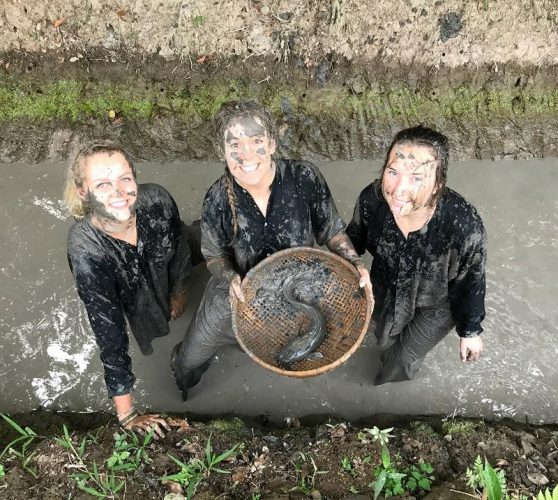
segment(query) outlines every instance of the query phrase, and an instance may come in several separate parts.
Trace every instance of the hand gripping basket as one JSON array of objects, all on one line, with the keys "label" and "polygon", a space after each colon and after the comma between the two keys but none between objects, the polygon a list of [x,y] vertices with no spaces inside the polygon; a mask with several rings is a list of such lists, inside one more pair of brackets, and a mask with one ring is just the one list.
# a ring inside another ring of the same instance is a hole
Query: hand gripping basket
[{"label": "hand gripping basket", "polygon": [[[246,299],[245,303],[235,300],[232,307],[232,323],[234,332],[240,345],[249,356],[262,366],[280,374],[295,377],[310,377],[332,370],[347,360],[361,344],[367,330],[373,303],[371,295],[359,286],[359,274],[352,265],[337,255],[316,248],[298,247],[278,252],[267,258],[248,272],[242,283],[242,288]],[[290,340],[308,327],[309,319],[288,301],[283,294],[284,281],[288,276],[309,270],[313,279],[300,282],[294,290],[296,299],[317,305],[325,318],[328,332],[323,342],[309,358],[296,362],[286,369],[277,364],[276,355]]]}]

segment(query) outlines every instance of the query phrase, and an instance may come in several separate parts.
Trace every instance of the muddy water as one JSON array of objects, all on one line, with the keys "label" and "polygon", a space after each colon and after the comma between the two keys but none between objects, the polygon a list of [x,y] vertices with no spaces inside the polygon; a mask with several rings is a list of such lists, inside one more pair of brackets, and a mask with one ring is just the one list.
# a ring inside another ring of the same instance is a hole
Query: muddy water
[{"label": "muddy water", "polygon": [[[463,415],[496,418],[504,417],[536,423],[558,422],[558,370],[556,364],[558,330],[557,285],[558,224],[558,159],[528,161],[466,162],[451,165],[448,184],[477,206],[485,221],[489,236],[487,315],[485,322],[485,353],[479,363],[467,367],[459,362],[456,335],[452,333],[428,357],[416,381],[372,387],[379,359],[371,336],[343,367],[318,377],[302,380],[283,377],[261,368],[235,347],[222,350],[186,404],[181,402],[167,365],[172,346],[181,339],[208,275],[204,268],[195,269],[191,282],[189,307],[186,316],[172,323],[171,335],[154,341],[155,354],[144,358],[132,341],[131,349],[137,381],[135,397],[140,408],[202,414],[266,415],[276,422],[288,416],[331,414],[353,419],[378,413]],[[76,295],[65,255],[66,234],[71,222],[60,205],[64,166],[59,164],[1,164],[0,203],[1,225],[0,230],[0,412],[28,411],[39,407],[80,411],[110,410],[97,349],[82,307]],[[140,164],[138,169],[141,182],[156,181],[168,188],[175,197],[186,221],[197,218],[205,190],[223,169],[219,164],[199,163]],[[343,217],[349,218],[357,194],[379,168],[378,162],[338,162],[321,165]]]}]

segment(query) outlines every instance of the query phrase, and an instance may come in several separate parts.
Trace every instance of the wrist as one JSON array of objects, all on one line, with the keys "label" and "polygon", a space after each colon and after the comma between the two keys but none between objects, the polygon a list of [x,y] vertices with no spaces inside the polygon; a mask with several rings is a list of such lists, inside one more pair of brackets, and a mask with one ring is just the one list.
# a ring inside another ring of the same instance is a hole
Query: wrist
[{"label": "wrist", "polygon": [[229,284],[230,285],[237,277],[241,277],[240,276],[236,271],[232,270],[228,270],[228,271],[223,272],[223,276],[225,279]]},{"label": "wrist", "polygon": [[352,264],[355,268],[364,267],[364,262],[363,258],[356,256],[350,256],[346,258],[347,261]]},{"label": "wrist", "polygon": [[120,414],[117,413],[117,418],[120,426],[124,428],[127,425],[139,415],[133,407],[128,410],[127,411]]}]

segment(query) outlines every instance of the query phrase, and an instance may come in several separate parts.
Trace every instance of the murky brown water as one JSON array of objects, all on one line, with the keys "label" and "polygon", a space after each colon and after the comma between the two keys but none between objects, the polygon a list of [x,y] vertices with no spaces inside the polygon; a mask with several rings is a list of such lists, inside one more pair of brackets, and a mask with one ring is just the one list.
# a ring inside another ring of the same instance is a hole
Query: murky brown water
[{"label": "murky brown water", "polygon": [[[171,335],[154,341],[155,355],[144,358],[132,343],[132,357],[137,380],[135,396],[139,407],[217,415],[230,412],[245,415],[267,415],[274,420],[312,414],[334,414],[353,419],[377,413],[464,415],[492,418],[504,417],[535,422],[558,422],[558,375],[555,343],[558,336],[557,282],[558,228],[558,159],[547,160],[456,163],[450,167],[449,185],[475,205],[484,219],[489,237],[489,253],[485,352],[480,362],[467,367],[459,362],[456,335],[452,333],[428,357],[416,381],[373,387],[372,381],[377,369],[377,356],[371,336],[343,367],[311,379],[290,379],[262,369],[237,348],[224,348],[185,404],[181,402],[168,366],[171,347],[181,339],[194,307],[199,300],[207,274],[203,268],[196,269],[191,281],[190,304],[187,315],[173,323]],[[0,230],[0,385],[0,411],[11,412],[43,408],[82,411],[109,409],[98,352],[82,308],[74,289],[65,254],[66,236],[71,221],[65,217],[60,202],[65,165],[49,164],[1,164],[0,209],[3,224]],[[156,181],[168,188],[177,200],[185,221],[197,218],[206,189],[221,174],[221,164],[199,163],[139,164],[140,182]],[[357,194],[375,175],[380,165],[368,162],[338,162],[321,165],[343,217],[350,218]]]}]

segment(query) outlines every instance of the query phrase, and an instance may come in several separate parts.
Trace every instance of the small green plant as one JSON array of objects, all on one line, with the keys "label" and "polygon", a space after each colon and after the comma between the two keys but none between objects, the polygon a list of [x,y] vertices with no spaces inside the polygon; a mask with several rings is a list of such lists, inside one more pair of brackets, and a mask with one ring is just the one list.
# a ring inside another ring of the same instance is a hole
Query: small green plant
[{"label": "small green plant", "polygon": [[0,461],[6,453],[6,452],[19,458],[24,469],[37,479],[37,473],[30,465],[34,453],[28,454],[28,449],[30,445],[38,436],[31,428],[27,427],[23,428],[13,420],[7,416],[0,413],[0,415],[20,436],[8,443],[0,455]]},{"label": "small green plant", "polygon": [[547,488],[544,492],[544,494],[541,490],[537,495],[533,497],[533,500],[558,500],[558,487],[557,485],[552,492]]},{"label": "small green plant", "polygon": [[148,456],[145,449],[149,444],[153,438],[154,430],[150,430],[141,441],[135,433],[114,433],[115,445],[112,456],[106,460],[107,467],[115,471],[131,471],[135,470],[140,466],[142,462],[148,463],[152,460]]},{"label": "small green plant", "polygon": [[[374,500],[383,493],[384,497],[388,497],[421,491],[426,492],[431,490],[431,484],[434,479],[432,466],[428,463],[421,463],[417,466],[413,465],[400,470],[391,458],[388,446],[389,438],[395,437],[389,433],[394,429],[392,428],[381,430],[375,426],[373,429],[364,429],[373,439],[381,444],[381,464],[373,469],[373,475],[375,479],[369,486],[374,489]],[[369,461],[367,456],[365,461]]]},{"label": "small green plant", "polygon": [[153,437],[153,429],[141,441],[135,433],[114,433],[115,445],[112,455],[106,460],[104,469],[100,469],[98,464],[94,461],[90,466],[83,462],[86,454],[86,447],[90,442],[95,442],[97,438],[89,434],[82,438],[79,442],[75,442],[67,427],[63,424],[63,436],[54,438],[58,444],[69,451],[78,471],[70,475],[79,489],[91,495],[103,498],[108,497],[113,498],[126,485],[126,480],[117,473],[134,471],[144,462],[150,462],[145,449]]},{"label": "small green plant", "polygon": [[75,445],[66,425],[63,425],[63,436],[54,438],[55,442],[72,453],[73,457],[77,459],[81,464],[83,458],[85,454],[85,449],[87,442],[87,437],[83,438],[79,445]]},{"label": "small green plant", "polygon": [[310,495],[312,491],[311,479],[310,478],[306,476],[302,476],[298,481],[297,485],[289,490],[292,491],[297,491],[301,493],[306,496],[310,496]]},{"label": "small green plant", "polygon": [[[299,454],[301,460],[293,463],[298,480],[298,484],[290,491],[298,491],[306,495],[310,495],[311,491],[315,488],[316,476],[326,474],[330,471],[325,471],[319,470],[313,457],[309,455],[307,456],[303,453]],[[307,461],[311,463],[313,469],[312,476],[306,475],[302,475],[304,466]]]},{"label": "small green plant", "polygon": [[88,467],[82,472],[75,473],[70,476],[76,481],[77,487],[81,490],[93,496],[104,498],[115,498],[116,494],[125,486],[125,481],[117,477],[113,471],[111,471],[104,473],[100,472],[96,462],[94,461],[91,469]]},{"label": "small green plant", "polygon": [[198,15],[193,19],[193,23],[194,27],[201,27],[205,22],[205,16]]},{"label": "small green plant", "polygon": [[379,442],[380,446],[383,448],[387,446],[390,439],[395,436],[389,433],[394,429],[393,427],[381,430],[376,426],[372,428],[365,428],[357,434],[357,437],[361,442],[366,443],[371,441],[374,442]]},{"label": "small green plant", "polygon": [[405,474],[398,471],[392,463],[388,447],[383,445],[381,455],[381,465],[373,469],[373,473],[375,480],[369,485],[374,488],[374,500],[383,492],[385,497],[404,494],[404,489],[402,484],[402,480],[405,476]]},{"label": "small green plant", "polygon": [[92,440],[89,435],[83,438],[79,443],[75,443],[67,427],[63,424],[63,437],[55,437],[55,441],[61,446],[69,451],[72,458],[75,462],[75,467],[80,471],[70,475],[79,489],[95,497],[104,498],[108,497],[113,498],[125,485],[125,481],[117,477],[114,471],[110,470],[106,473],[100,472],[96,461],[90,467],[85,464],[84,460],[87,444]]},{"label": "small green plant", "polygon": [[0,464],[0,479],[4,478],[5,474],[4,468],[3,465]]},{"label": "small green plant", "polygon": [[484,495],[489,500],[502,500],[507,498],[507,488],[505,474],[503,470],[493,468],[485,457],[484,464],[480,456],[477,456],[473,465],[472,470],[468,468],[466,472],[467,484],[475,493]]},{"label": "small green plant", "polygon": [[434,479],[432,466],[428,463],[420,463],[418,467],[413,465],[406,469],[407,477],[405,480],[405,489],[410,492],[420,491],[418,490],[426,491],[430,491],[432,482]]},{"label": "small green plant", "polygon": [[356,475],[356,469],[355,471],[353,460],[349,457],[344,455],[341,459],[341,466],[342,470],[354,476]]},{"label": "small green plant", "polygon": [[227,474],[231,473],[216,466],[232,455],[244,445],[238,444],[222,453],[218,455],[214,454],[211,442],[211,436],[210,434],[205,448],[204,459],[194,458],[187,463],[181,461],[172,455],[167,455],[182,469],[177,473],[159,478],[161,480],[175,481],[184,486],[187,486],[186,495],[188,500],[192,498],[201,480],[207,477],[214,472],[222,474]]}]

